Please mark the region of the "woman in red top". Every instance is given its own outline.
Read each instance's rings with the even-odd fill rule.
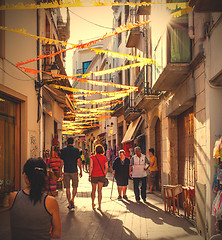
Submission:
[[[98,210],[101,210],[102,191],[102,187],[103,187],[105,181],[105,177],[108,171],[108,163],[107,158],[103,155],[104,153],[104,149],[102,145],[96,145],[95,150],[96,154],[92,156],[91,155],[90,162],[89,181],[91,182],[92,186],[92,191],[91,195],[92,201],[92,207],[94,210],[95,206],[94,202],[95,200],[95,195],[97,186],[98,184]]]

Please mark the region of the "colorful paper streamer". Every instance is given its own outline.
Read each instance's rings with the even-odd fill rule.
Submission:
[[[173,9],[177,9],[175,8],[179,7],[183,9],[187,7],[188,6],[188,2],[171,3],[153,2],[142,2],[138,3],[128,2],[123,3],[119,2],[115,2],[107,0],[101,1],[103,0],[92,0],[88,1],[84,0],[68,0],[62,1],[60,0],[58,4],[58,1],[53,1],[49,3],[45,3],[35,4],[36,3],[26,4],[20,2],[16,4],[10,4],[6,3],[5,5],[0,5],[0,10],[16,10],[33,9],[37,9],[58,8],[79,7],[85,7],[106,6],[125,6],[127,5],[133,7],[139,6],[160,5],[166,5],[166,7],[172,10]]]

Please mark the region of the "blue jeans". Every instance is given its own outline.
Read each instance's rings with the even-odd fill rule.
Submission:
[[[146,191],[147,185],[146,183],[147,177],[142,177],[144,178],[133,178],[134,189],[134,193],[135,195],[136,201],[140,200],[140,193],[139,186],[140,182],[142,182],[141,187],[141,196],[144,201],[146,200]]]

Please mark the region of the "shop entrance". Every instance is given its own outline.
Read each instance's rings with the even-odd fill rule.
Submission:
[[[194,151],[194,117],[193,108],[190,108],[185,112],[181,114],[178,118],[178,182],[184,186],[190,186],[194,187],[195,181],[195,172]]]
[[[118,127],[118,144],[120,149],[122,149],[122,142],[121,144],[123,137],[123,125],[122,125]]]
[[[0,97],[0,207],[4,207],[4,198],[8,193],[18,189],[20,184],[20,124],[20,104],[3,97]]]
[[[158,173],[157,186],[157,190],[160,191],[161,191],[161,160],[162,162],[161,157],[161,135],[162,137],[161,130],[161,122],[159,118],[158,119],[155,126],[155,149],[156,153],[155,154],[157,158],[158,168]]]

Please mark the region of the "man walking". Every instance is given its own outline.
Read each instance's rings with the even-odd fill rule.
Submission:
[[[134,188],[134,192],[136,200],[138,203],[140,200],[140,196],[139,185],[141,181],[141,196],[144,202],[146,202],[146,181],[147,177],[146,170],[147,170],[149,166],[149,162],[147,158],[144,154],[141,153],[141,148],[138,146],[134,148],[135,154],[131,159],[130,166],[130,175],[133,179]]]
[[[68,209],[74,208],[74,199],[76,195],[78,186],[78,173],[77,164],[80,170],[80,177],[82,177],[82,170],[79,150],[73,146],[73,142],[74,142],[73,138],[69,137],[67,141],[69,145],[61,150],[61,154],[60,156],[63,161],[64,165],[64,186],[66,189],[66,193],[69,204]],[[71,197],[70,188],[70,180],[72,180],[72,186],[73,188],[72,195]]]

